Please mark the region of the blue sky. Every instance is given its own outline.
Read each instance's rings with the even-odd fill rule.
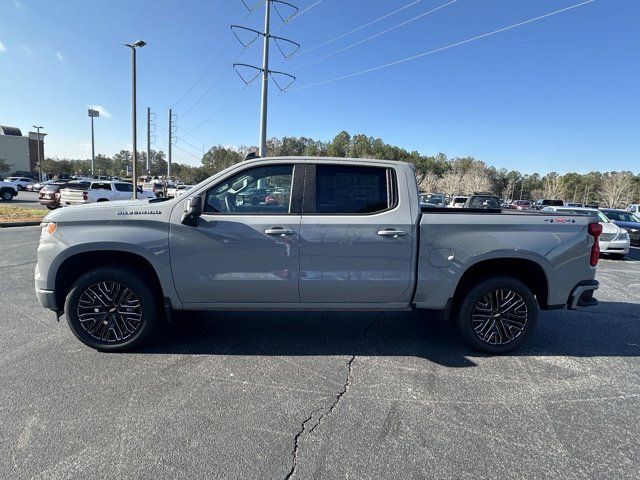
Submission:
[[[277,15],[272,15],[272,31],[303,44],[300,52],[286,62],[275,47],[271,49],[271,69],[291,71],[298,77],[291,91],[281,95],[271,82],[268,136],[303,136],[328,140],[341,130],[367,134],[424,154],[472,155],[496,167],[515,168],[526,172],[612,170],[640,171],[640,2],[635,0],[599,0],[548,18],[420,58],[358,76],[309,88],[303,87],[395,61],[503,28],[581,2],[577,0],[458,0],[441,9],[355,47],[306,66],[301,65],[400,24],[451,0],[296,0],[305,13],[283,27]],[[258,84],[246,87],[231,68],[233,61],[259,64],[262,51],[258,41],[245,51],[228,29],[232,22],[260,30],[263,22],[263,5],[250,14],[239,0],[57,0],[0,0],[0,124],[20,127],[24,132],[35,123],[45,126],[47,155],[86,159],[90,154],[90,127],[86,106],[100,105],[105,115],[96,121],[96,151],[109,154],[130,146],[130,53],[121,43],[142,39],[149,44],[138,53],[138,149],[145,149],[146,106],[156,113],[155,148],[166,150],[167,108],[176,106],[178,134],[174,160],[198,165],[203,145],[257,145],[260,93]],[[409,4],[414,5],[324,47],[304,51]]]

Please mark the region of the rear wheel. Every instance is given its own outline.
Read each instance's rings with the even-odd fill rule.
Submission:
[[[475,349],[486,353],[499,354],[508,352],[522,345],[528,338],[536,326],[539,310],[538,305],[532,292],[526,285],[516,278],[506,277],[487,278],[482,280],[474,286],[461,293],[460,298],[461,302],[454,318],[454,322],[457,329],[466,342]]]
[[[90,347],[104,351],[123,351],[128,350],[142,343],[151,333],[158,317],[157,303],[153,290],[134,272],[124,267],[101,267],[82,275],[76,282],[67,296],[65,304],[65,311],[70,328],[79,340]]]

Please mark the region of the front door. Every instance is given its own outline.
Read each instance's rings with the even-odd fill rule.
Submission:
[[[185,306],[204,307],[225,304],[298,303],[299,247],[300,213],[292,199],[294,164],[271,164],[266,166],[254,166],[221,180],[206,192],[200,192],[204,200],[203,213],[196,228],[183,225],[172,216],[170,237],[171,259],[174,282],[179,296]]]
[[[301,244],[300,294],[302,303],[357,303],[366,306],[377,303],[408,303],[411,294],[410,289],[414,272],[412,268],[415,238],[415,230],[409,206],[409,198],[399,198],[395,170],[384,166],[371,166],[320,163],[307,167],[303,213],[300,232]]]

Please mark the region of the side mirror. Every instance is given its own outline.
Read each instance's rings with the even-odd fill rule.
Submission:
[[[198,219],[202,213],[202,198],[199,196],[188,197],[186,204],[184,212],[181,219],[181,223],[188,226],[197,227],[198,225]]]

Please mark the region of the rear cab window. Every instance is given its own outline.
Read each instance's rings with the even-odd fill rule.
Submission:
[[[304,213],[329,214],[373,214],[394,208],[397,203],[395,191],[395,176],[392,169],[385,167],[347,165],[315,164],[315,200],[312,205],[313,211],[306,208]],[[307,190],[305,196],[311,193]],[[308,207],[310,202],[305,201]]]

